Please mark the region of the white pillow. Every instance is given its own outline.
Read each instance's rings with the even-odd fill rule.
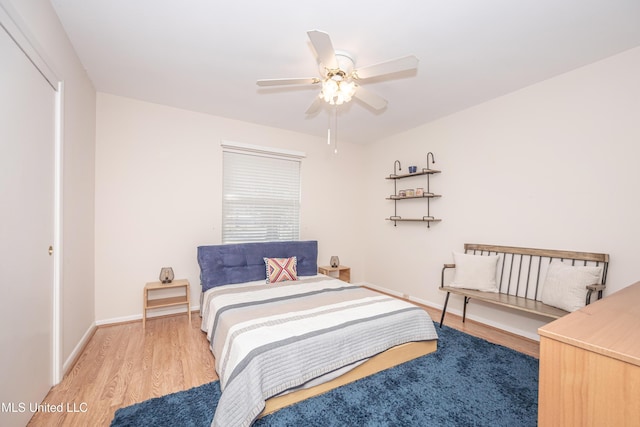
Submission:
[[[575,266],[555,260],[550,263],[542,290],[541,297],[541,301],[546,304],[571,312],[575,311],[585,306],[586,294],[587,293],[586,286],[600,283],[603,270],[602,266]]]
[[[453,252],[455,266],[455,273],[453,281],[449,286],[458,288],[462,288],[482,291],[487,292],[498,292],[496,281],[496,274],[499,255],[470,255],[462,253]]]

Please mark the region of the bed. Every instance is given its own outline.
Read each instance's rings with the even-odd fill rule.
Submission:
[[[295,241],[202,246],[198,247],[198,260],[203,290],[201,298],[202,329],[207,335],[214,358],[222,392],[211,426],[249,426],[259,417],[299,401],[434,351],[437,347],[437,335],[431,319],[423,309],[407,302],[317,273],[317,241]],[[283,277],[287,280],[266,283]]]

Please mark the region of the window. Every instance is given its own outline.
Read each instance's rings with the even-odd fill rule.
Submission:
[[[222,243],[233,243],[294,240],[299,240],[300,224],[300,164],[303,153],[280,150],[270,150],[260,147],[223,142],[223,192],[222,215]]]

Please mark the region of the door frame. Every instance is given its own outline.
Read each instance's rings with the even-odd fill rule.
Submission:
[[[51,362],[52,368],[51,384],[56,386],[61,380],[63,375],[62,368],[62,280],[63,275],[62,266],[63,243],[62,238],[62,195],[63,185],[62,178],[63,156],[64,106],[64,82],[59,78],[36,48],[37,44],[29,32],[27,26],[21,19],[19,14],[11,4],[0,4],[0,31],[5,31],[14,41],[25,54],[55,92],[54,145],[54,203],[52,207],[54,224],[53,225],[54,233],[52,245],[53,249],[52,306],[52,358]]]

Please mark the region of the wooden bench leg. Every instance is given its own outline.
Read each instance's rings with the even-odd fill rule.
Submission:
[[[450,292],[447,292],[443,309],[440,322],[440,328],[442,327],[445,315],[449,297],[450,296]]]

